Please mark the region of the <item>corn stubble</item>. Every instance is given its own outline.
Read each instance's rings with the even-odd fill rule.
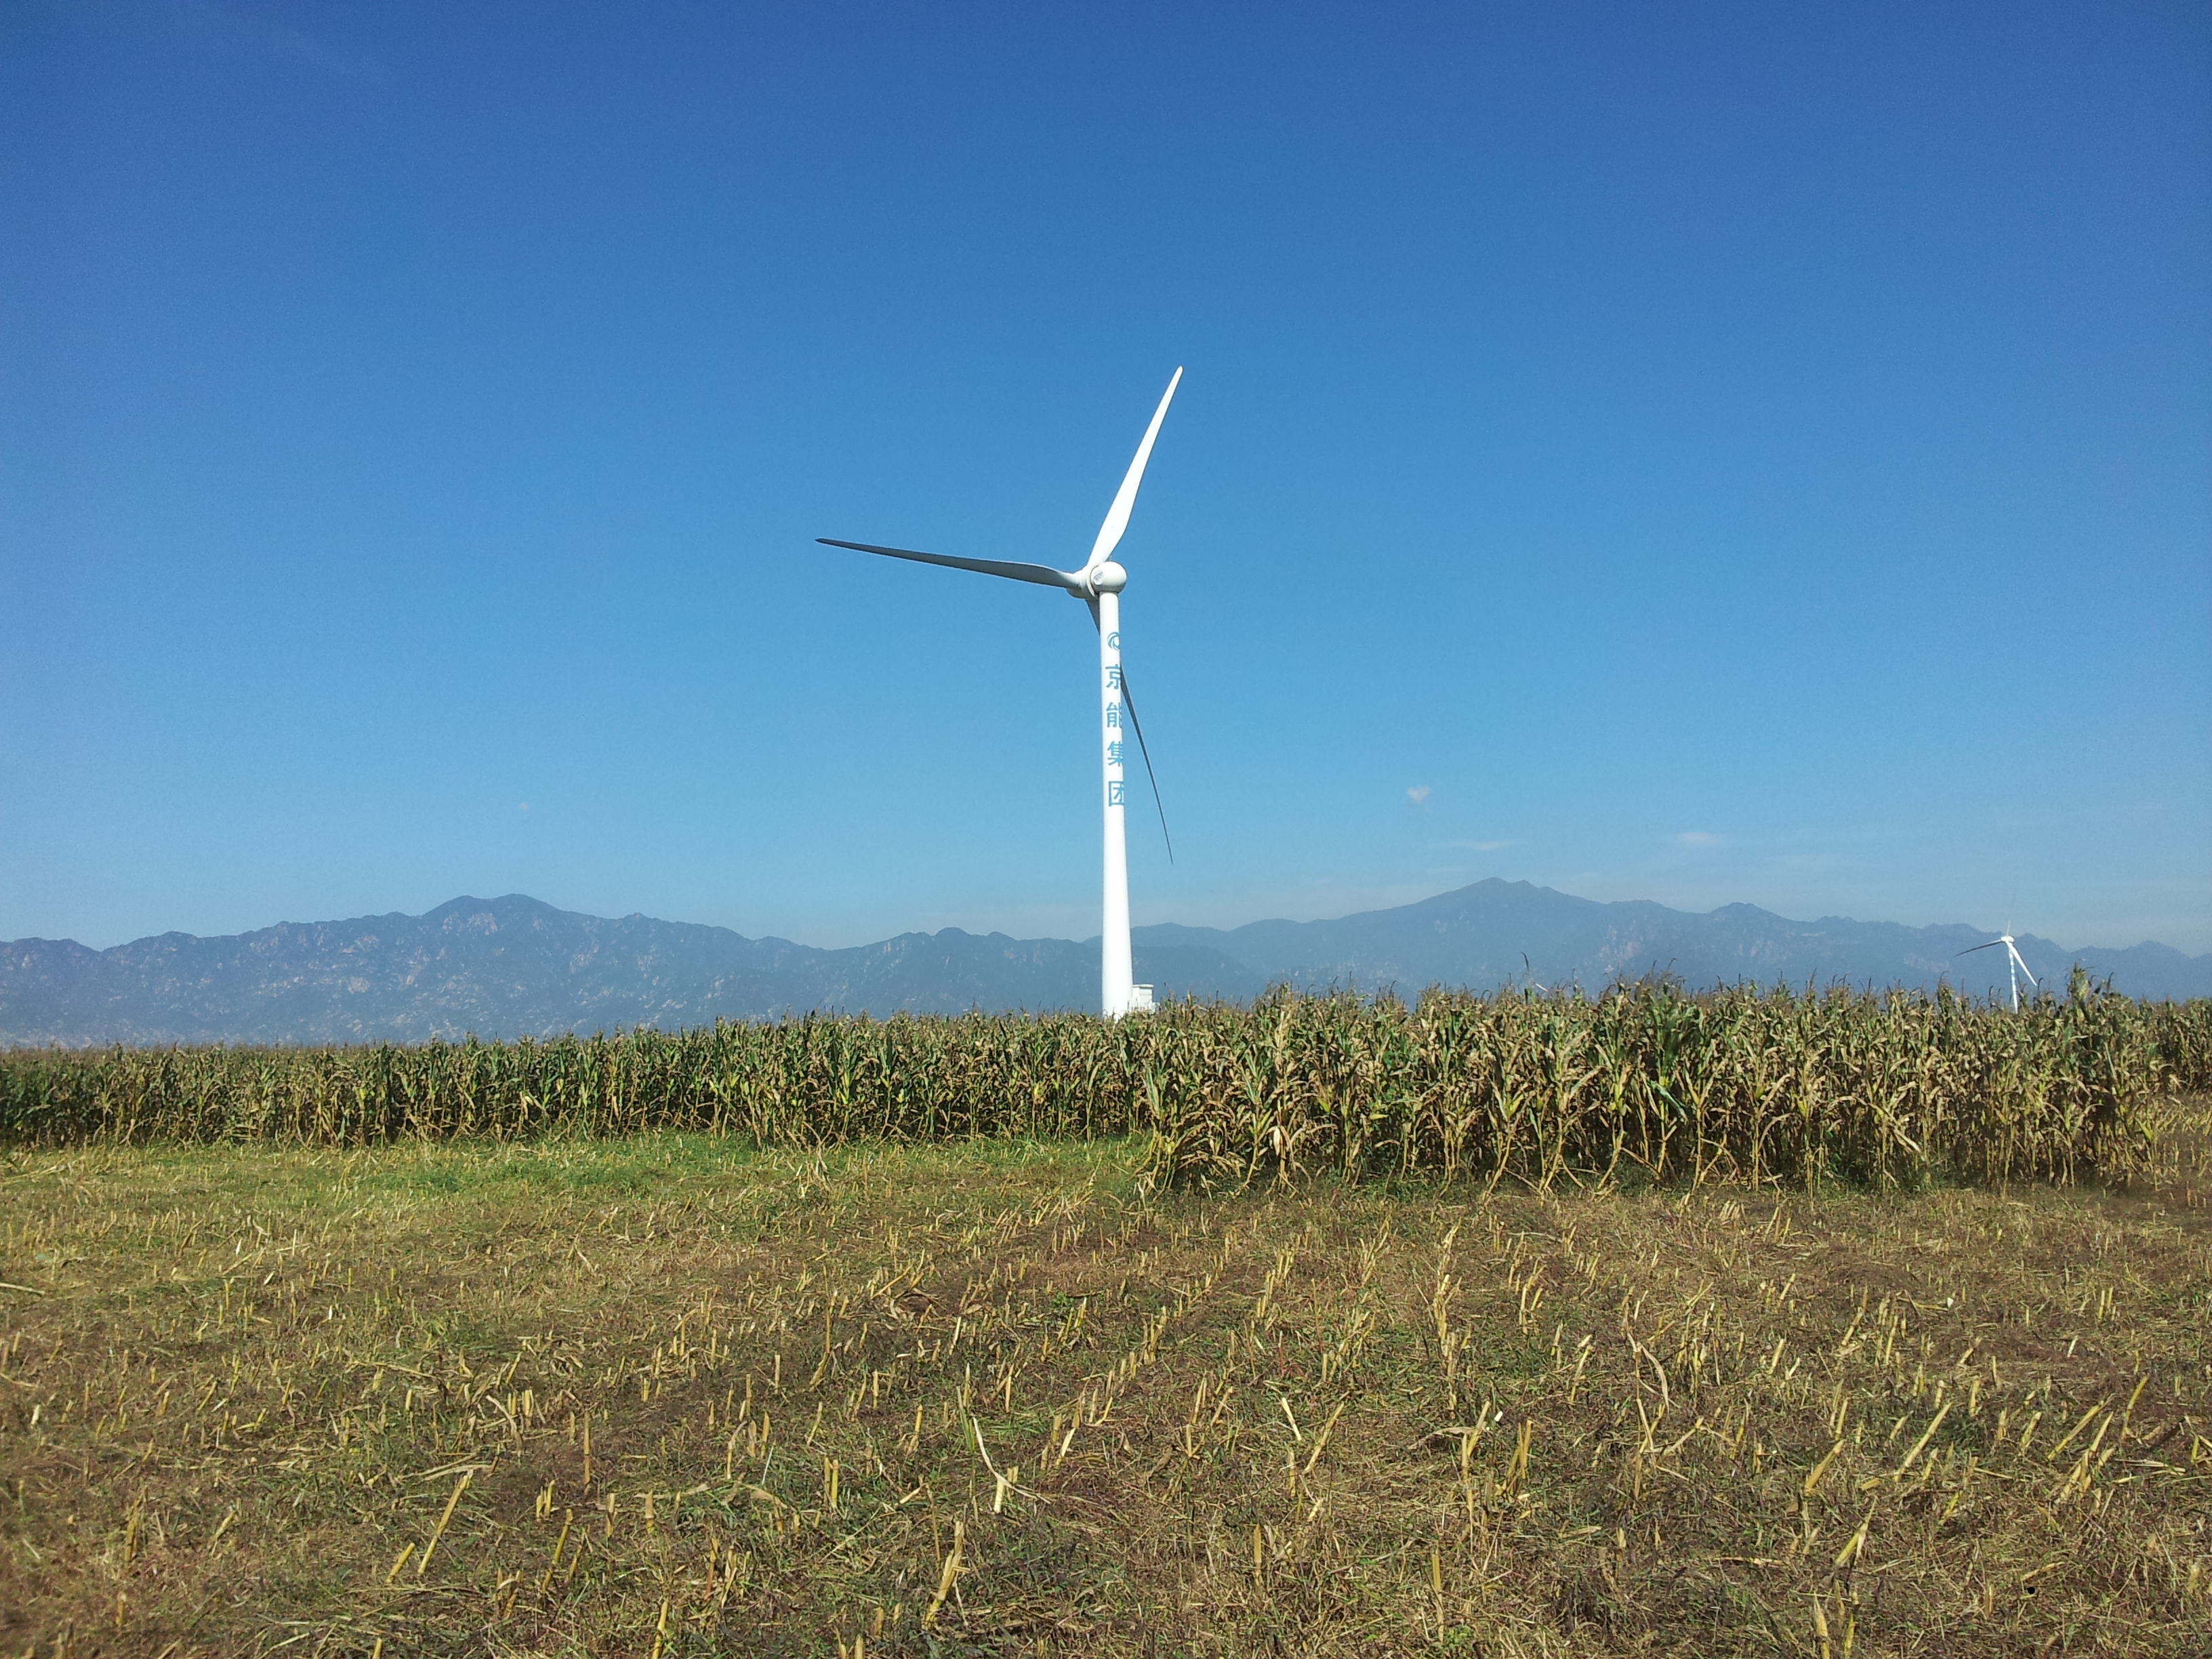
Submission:
[[[353,1146],[404,1139],[602,1138],[670,1129],[743,1136],[765,1147],[1002,1137],[1147,1136],[1146,1175],[1158,1184],[1218,1188],[1315,1174],[1512,1177],[1547,1188],[1563,1179],[1916,1185],[1935,1176],[1996,1182],[2126,1173],[2149,1156],[2141,1120],[2146,1100],[2212,1085],[2212,1002],[2145,1005],[2099,992],[2077,973],[2071,994],[2014,1012],[1949,995],[1733,990],[1692,995],[1663,981],[1618,987],[1598,997],[1430,993],[1417,1001],[1275,993],[1251,1007],[1190,1003],[1113,1024],[1088,1016],[832,1018],[531,1042],[323,1048],[17,1050],[0,1057],[0,1144],[272,1140]]]
[[[2212,1235],[2206,1223],[2212,1012],[2078,993],[2018,1016],[1946,998],[1716,994],[1644,985],[1596,998],[1270,998],[1251,1010],[1186,1006],[1144,1019],[825,1020],[505,1046],[14,1054],[0,1069],[0,1653],[104,1654],[1026,1654],[2203,1653],[2212,1626]]]
[[[864,1147],[799,1155],[673,1135],[595,1146],[78,1150],[13,1155],[0,1231],[0,1650],[46,1654],[2200,1654],[2212,1622],[2212,1231],[2206,1226],[2205,1101],[2162,1104],[2159,1153],[2134,1190],[1944,1188],[1911,1196],[1722,1187],[1632,1193],[1322,1179],[1229,1198],[1144,1188],[1127,1146]]]

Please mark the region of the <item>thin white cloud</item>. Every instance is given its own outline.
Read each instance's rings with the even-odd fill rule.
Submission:
[[[342,51],[289,22],[268,15],[263,8],[228,3],[226,0],[187,0],[167,14],[179,29],[222,49],[253,51],[300,63],[353,81],[380,80],[384,68],[377,59]]]
[[[1509,840],[1454,840],[1439,844],[1447,848],[1480,852],[1488,852],[1504,849],[1514,844]]]
[[[1677,844],[1691,847],[1709,847],[1719,844],[1722,838],[1717,834],[1699,830],[1689,830],[1678,833],[1672,838]]]
[[[1409,803],[1416,808],[1424,807],[1432,792],[1431,787],[1425,785],[1409,787],[1405,793]]]

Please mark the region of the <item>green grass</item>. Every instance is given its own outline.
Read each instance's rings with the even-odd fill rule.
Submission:
[[[801,1154],[693,1133],[514,1145],[18,1149],[0,1165],[0,1651],[96,1654],[840,1654],[1804,1653],[1853,1654],[2202,1653],[2212,1618],[2212,1244],[2203,1102],[2161,1107],[2152,1162],[2129,1188],[1788,1191],[1715,1183],[1630,1193],[1440,1180],[1310,1181],[1223,1197],[1148,1183],[1144,1140],[843,1146]]]

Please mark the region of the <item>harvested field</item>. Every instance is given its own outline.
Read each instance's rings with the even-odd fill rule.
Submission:
[[[491,1146],[19,1149],[0,1168],[0,1650],[48,1655],[1362,1653],[2203,1654],[2212,1631],[2212,1172],[2202,1097],[2160,1107],[2153,1167],[2128,1188],[1785,1191],[1719,1184],[1633,1192],[1365,1180],[1210,1195],[1142,1183],[1138,1142],[853,1146],[807,1156],[700,1135]]]

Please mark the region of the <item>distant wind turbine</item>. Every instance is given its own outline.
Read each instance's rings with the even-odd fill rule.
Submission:
[[[2019,1006],[2018,986],[2020,978],[2025,975],[2032,987],[2039,984],[2015,948],[2014,937],[2008,929],[1994,939],[1955,954],[1959,957],[2001,945],[2004,947],[2008,954],[2011,1005],[2013,1011],[2017,1012]]]
[[[1102,938],[1102,1007],[1109,1019],[1153,1007],[1152,987],[1133,983],[1124,818],[1124,726],[1135,736],[1160,813],[1164,838],[1167,834],[1164,812],[1121,662],[1118,605],[1127,573],[1111,557],[1126,531],[1144,471],[1183,370],[1178,366],[1152,417],[1083,567],[1066,573],[1045,565],[955,556],[820,538],[823,544],[1058,587],[1085,601],[1100,641],[1103,834],[1103,908]]]

